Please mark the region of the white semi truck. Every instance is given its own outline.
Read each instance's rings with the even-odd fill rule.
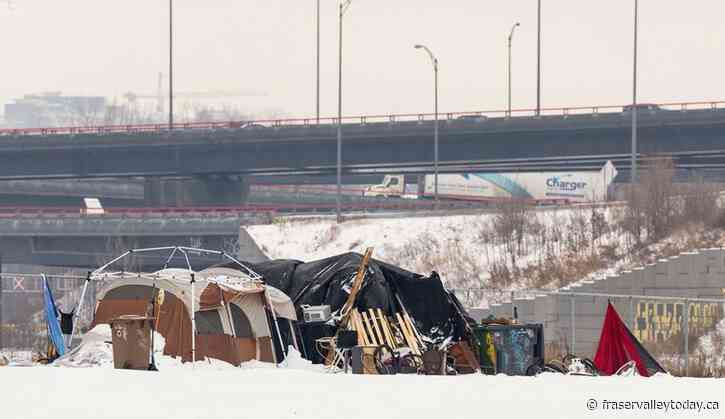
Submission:
[[[599,171],[539,172],[438,174],[438,194],[440,198],[450,199],[481,200],[523,199],[538,203],[571,202],[592,202],[608,200],[610,186],[617,174],[617,170],[609,160]],[[369,186],[363,193],[364,197],[375,197],[428,198],[433,196],[435,191],[435,175],[412,176],[398,175],[386,175],[381,184]]]

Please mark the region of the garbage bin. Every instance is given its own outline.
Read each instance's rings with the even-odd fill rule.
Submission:
[[[134,315],[125,315],[111,320],[113,356],[114,364],[114,368],[119,369],[146,370],[149,368],[150,361],[151,322],[154,318]]]

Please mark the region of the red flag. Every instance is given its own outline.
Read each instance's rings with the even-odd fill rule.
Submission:
[[[611,303],[609,302],[594,363],[599,371],[605,375],[611,375],[629,361],[634,361],[640,375],[648,377],[657,372],[666,372],[631,333],[621,319]]]

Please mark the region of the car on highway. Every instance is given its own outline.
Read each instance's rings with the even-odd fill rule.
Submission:
[[[667,111],[656,104],[644,103],[639,103],[637,104],[632,104],[624,106],[622,113],[625,114],[630,114],[636,108],[638,114],[640,113],[644,113],[648,112],[653,114],[662,111]]]
[[[457,120],[461,121],[482,122],[488,120],[488,116],[483,115],[471,114],[469,115],[462,115],[457,118]]]

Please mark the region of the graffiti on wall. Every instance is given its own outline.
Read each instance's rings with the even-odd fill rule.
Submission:
[[[685,304],[680,302],[667,302],[652,300],[650,301],[639,301],[635,310],[635,321],[633,333],[641,342],[664,342],[673,336],[681,333],[684,322]],[[690,334],[699,335],[713,329],[718,321],[723,317],[723,309],[720,303],[689,303],[689,323]]]

